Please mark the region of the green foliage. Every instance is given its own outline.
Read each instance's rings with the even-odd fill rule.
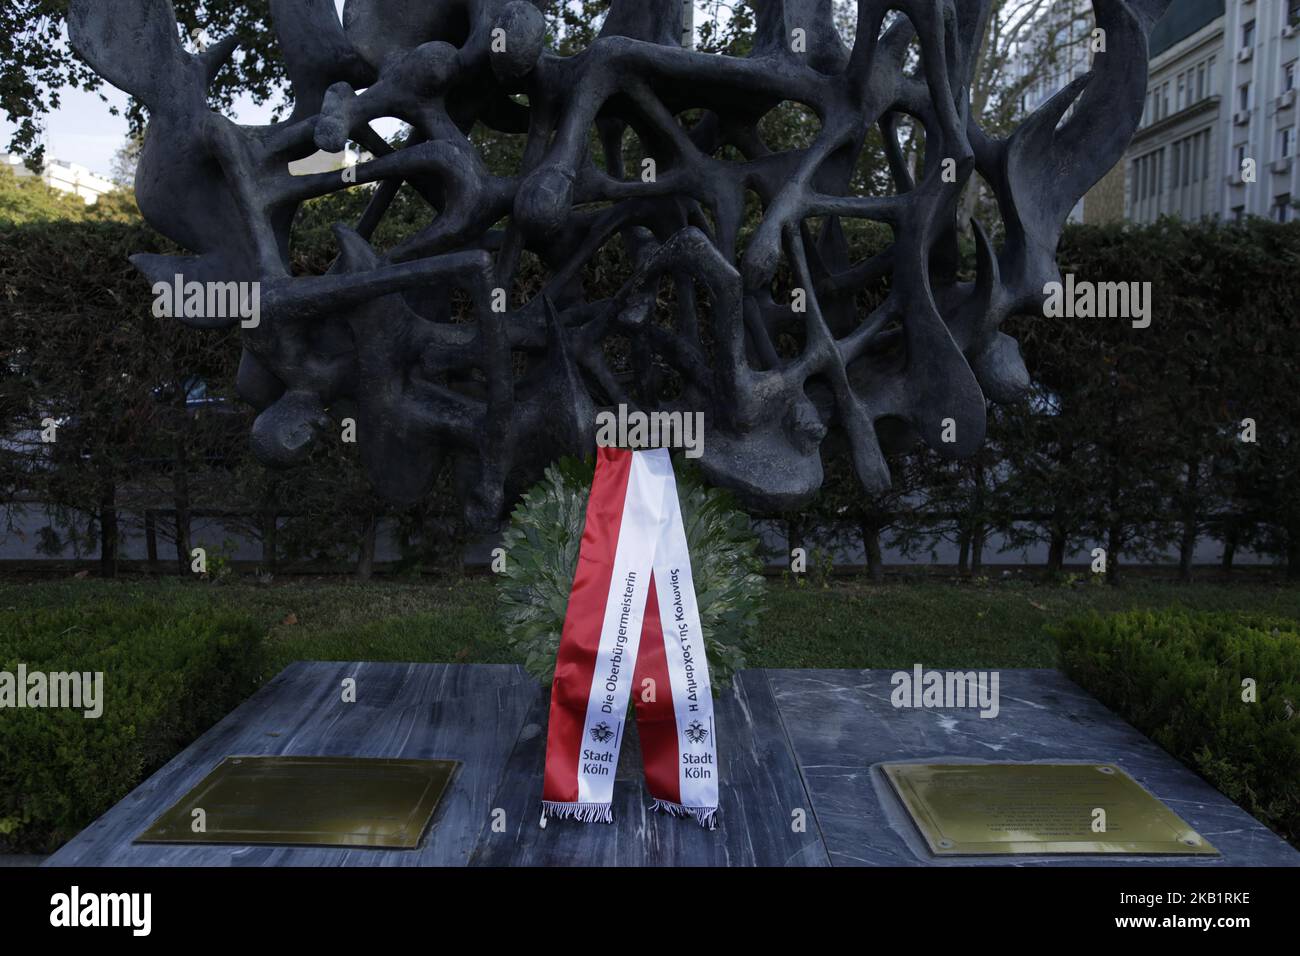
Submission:
[[[356,555],[368,520],[377,508],[359,464],[355,445],[323,441],[306,463],[278,472],[254,462],[247,437],[255,413],[234,394],[240,351],[238,330],[202,331],[153,315],[151,287],[127,260],[132,252],[179,253],[139,220],[71,221],[43,216],[25,223],[0,222],[0,428],[11,439],[0,446],[0,522],[22,507],[21,498],[42,501],[52,524],[36,533],[47,543],[77,541],[93,549],[106,513],[119,512],[122,525],[139,532],[146,508],[190,513],[202,509],[228,514],[227,531],[263,540],[268,566],[346,562]],[[325,272],[334,250],[324,219],[359,214],[362,207],[314,209],[309,204],[300,223],[304,241],[295,262],[303,272]],[[190,546],[206,546],[211,557],[223,538],[190,541],[189,521],[175,522],[169,514],[157,522],[158,535],[176,549],[160,548],[160,556],[188,576]],[[399,515],[408,524],[419,524],[424,551],[445,550],[436,528]],[[33,437],[46,417],[60,421],[56,444],[46,445]],[[436,506],[452,501],[446,474],[428,497]],[[192,385],[200,389],[205,402],[185,403]],[[266,531],[278,515],[278,530],[272,543]],[[11,174],[0,169],[1,196]],[[402,195],[402,204],[424,202]]]
[[[1060,270],[1082,282],[1151,282],[1150,327],[1134,329],[1126,318],[1012,317],[1005,330],[1018,339],[1035,383],[1032,398],[1004,419],[1008,495],[1034,516],[1039,536],[1099,540],[1108,551],[1108,574],[1113,581],[1121,553],[1137,556],[1180,539],[1185,553],[1206,527],[1231,518],[1241,539],[1269,552],[1289,554],[1293,573],[1300,574],[1300,433],[1300,393],[1282,385],[1294,376],[1300,327],[1300,225],[1249,219],[1241,223],[1161,221],[1150,226],[1068,227],[1059,249]],[[1238,441],[1239,424],[1246,416],[1267,424],[1267,436],[1251,446]]]
[[[21,662],[29,672],[103,672],[102,716],[88,720],[79,709],[8,709],[0,713],[0,851],[50,852],[78,832],[251,693],[263,679],[265,630],[246,615],[219,611],[178,613],[172,606],[150,601],[0,612],[0,670],[15,674]]]
[[[331,228],[340,222],[355,226],[361,218],[375,190],[368,186],[360,188],[331,193],[304,203],[299,209],[292,233],[292,249],[294,270],[300,274],[321,274],[327,269],[339,250]],[[397,193],[371,239],[375,249],[385,252],[426,226],[435,213],[417,192],[406,184]]]
[[[19,224],[35,221],[79,218],[85,203],[73,195],[53,189],[35,176],[19,177],[9,166],[0,165],[0,222]]]
[[[507,638],[530,672],[546,685],[551,682],[570,591],[575,575],[594,465],[565,458],[546,470],[544,479],[523,496],[502,539],[506,567],[497,577],[499,609]],[[756,552],[758,543],[746,515],[736,508],[729,493],[705,486],[690,469],[679,469],[677,483],[713,688],[729,687],[732,675],[745,664],[745,655],[757,627],[765,593]]]
[[[115,221],[120,222],[138,221],[139,215],[132,194],[125,190],[116,190],[100,198],[96,204],[88,205],[78,196],[52,188],[37,176],[20,176],[7,165],[0,165],[0,226],[56,221],[97,222]]]
[[[1054,629],[1067,674],[1144,733],[1293,844],[1300,844],[1300,625],[1294,620],[1251,614],[1210,613],[1174,609],[1077,618]],[[1256,701],[1244,701],[1243,680],[1255,681]]]
[[[206,561],[206,580],[214,584],[221,584],[229,581],[234,574],[233,557],[236,550],[236,544],[228,538],[219,546],[208,549]]]

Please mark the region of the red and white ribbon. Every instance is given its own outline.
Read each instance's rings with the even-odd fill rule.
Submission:
[[[638,451],[600,447],[579,556],[558,652],[550,706],[542,823],[550,816],[611,823],[611,800],[629,701],[634,699],[646,781],[655,809],[693,818],[713,830],[718,802],[718,769],[711,689],[684,527],[668,450]]]

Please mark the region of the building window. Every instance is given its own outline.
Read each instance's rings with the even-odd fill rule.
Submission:
[[[1199,101],[1205,98],[1205,64],[1199,64],[1196,70],[1196,83],[1195,100]]]
[[[1272,210],[1272,216],[1278,223],[1284,223],[1288,221],[1290,217],[1290,211],[1291,195],[1288,193],[1277,197]]]
[[[1206,71],[1206,95],[1210,96],[1214,95],[1214,77],[1215,57],[1211,56],[1207,62]]]
[[[1251,20],[1242,25],[1242,47],[1253,47],[1255,38],[1255,21]]]
[[[1236,163],[1236,167],[1233,171],[1234,178],[1239,178],[1245,165],[1247,144],[1243,143],[1236,146],[1235,151]]]
[[[1289,24],[1295,26],[1300,25],[1300,0],[1289,0],[1288,7],[1288,14],[1287,18]]]
[[[1289,157],[1293,154],[1295,145],[1295,131],[1294,127],[1286,127],[1278,130],[1278,154],[1279,158],[1285,158]]]
[[[1177,110],[1183,110],[1187,105],[1185,98],[1186,94],[1185,89],[1185,79],[1183,74],[1179,74],[1177,81],[1175,108]]]
[[[1297,64],[1296,59],[1284,64],[1282,71],[1282,91],[1285,92],[1295,89],[1296,80]]]
[[[1232,206],[1232,216],[1233,220],[1239,222],[1243,220],[1244,216],[1244,206]]]
[[[1242,111],[1247,111],[1250,107],[1250,92],[1251,84],[1248,82],[1239,85],[1238,98],[1238,108]]]

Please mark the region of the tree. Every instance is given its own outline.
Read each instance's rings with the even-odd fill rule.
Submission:
[[[1219,299],[1210,306],[1216,330],[1229,344],[1219,359],[1228,365],[1219,397],[1219,453],[1212,476],[1213,485],[1228,503],[1220,525],[1229,549],[1241,544],[1284,557],[1288,580],[1300,580],[1300,410],[1300,391],[1293,387],[1299,362],[1300,326],[1300,223],[1281,225],[1260,219],[1249,219],[1243,223],[1224,226],[1209,254],[1214,256],[1214,280],[1219,290]],[[1231,561],[1231,551],[1225,548],[1225,559]]]
[[[144,141],[143,133],[135,132],[128,136],[121,147],[117,151],[114,156],[111,174],[112,181],[122,188],[130,189],[134,184],[137,166]]]
[[[16,128],[8,149],[27,157],[36,169],[43,162],[44,148],[39,139],[44,115],[60,107],[60,93],[69,88],[101,92],[104,81],[75,55],[63,40],[68,0],[8,0],[0,9],[0,108]],[[274,120],[288,114],[292,107],[279,41],[271,25],[270,11],[276,0],[171,0],[184,42],[190,51],[232,34],[238,41],[238,54],[222,69],[209,90],[212,108],[229,112],[237,97],[249,96],[256,105],[271,104]],[[552,41],[561,54],[575,52],[590,44],[608,8],[610,0],[568,0],[551,6]],[[143,129],[145,118],[141,104],[131,101],[126,112],[134,136]]]
[[[99,198],[98,202],[87,205],[79,196],[50,187],[39,177],[32,175],[19,175],[7,166],[0,166],[0,224],[15,225],[55,221],[92,222],[139,222],[139,214],[132,195],[128,190],[119,189]]]
[[[801,515],[808,530],[832,546],[844,546],[856,539],[865,554],[867,574],[872,581],[879,582],[884,580],[883,549],[888,533],[898,530],[914,518],[911,512],[914,485],[912,468],[913,455],[893,455],[890,460],[892,484],[886,491],[873,495],[866,494],[854,470],[849,452],[842,440],[832,440],[824,450],[824,481],[816,499]]]
[[[0,108],[16,128],[8,148],[27,157],[36,168],[43,160],[44,148],[39,139],[43,116],[60,106],[60,93],[67,88],[101,92],[104,82],[70,50],[63,39],[68,0],[10,0],[0,8]],[[177,18],[189,48],[232,34],[238,37],[240,53],[220,72],[210,90],[214,108],[229,110],[238,95],[248,95],[258,104],[275,101],[277,114],[286,112],[284,65],[277,52],[277,42],[269,23],[270,0],[173,0]],[[134,133],[143,128],[144,116],[140,104],[132,102],[126,111]]]
[[[1089,63],[1090,55],[1087,45],[1093,24],[1092,0],[994,0],[990,8],[990,23],[980,47],[971,85],[971,113],[988,136],[1005,137],[1031,109],[1025,95],[1035,90],[1045,93],[1063,88],[1076,73]],[[964,230],[973,216],[987,222],[997,221],[999,213],[979,178],[974,178],[963,194],[958,221]]]
[[[1010,495],[1008,438],[1014,434],[1007,422],[1023,412],[1022,406],[989,405],[988,432],[985,442],[973,456],[958,460],[946,459],[925,448],[912,456],[910,484],[916,496],[910,510],[916,517],[906,525],[899,541],[905,552],[928,548],[933,553],[939,541],[952,541],[958,546],[958,569],[961,576],[978,575],[982,572],[985,544],[995,534],[1009,540],[1014,534],[1015,499]]]
[[[53,189],[36,176],[19,176],[10,168],[0,165],[0,222],[14,225],[62,219],[79,220],[85,217],[85,204],[79,197]]]

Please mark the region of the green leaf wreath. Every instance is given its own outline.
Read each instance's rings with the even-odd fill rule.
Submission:
[[[569,595],[574,578],[595,463],[566,458],[548,468],[543,479],[522,497],[503,536],[504,568],[496,577],[500,616],[511,647],[523,658],[525,669],[545,685],[551,683]],[[734,673],[745,665],[745,650],[755,632],[765,597],[757,539],[746,514],[737,508],[730,493],[704,485],[691,469],[678,468],[677,483],[713,688],[729,687]]]

